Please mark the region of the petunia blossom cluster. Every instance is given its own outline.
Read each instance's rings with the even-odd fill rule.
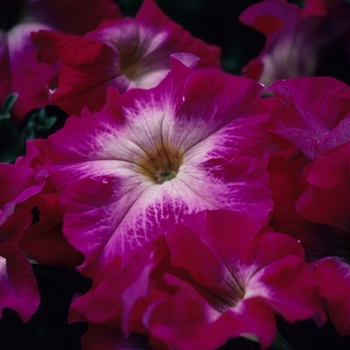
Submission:
[[[88,328],[81,340],[82,350],[149,349],[218,349],[233,338],[242,337],[258,342],[261,349],[269,349],[279,337],[278,318],[287,323],[310,320],[318,327],[331,322],[340,336],[350,335],[350,163],[350,86],[330,76],[317,76],[322,54],[334,41],[345,50],[350,46],[349,6],[338,0],[306,0],[302,8],[285,0],[264,0],[245,10],[239,20],[266,34],[266,43],[260,55],[245,66],[240,77],[221,70],[220,48],[196,38],[162,12],[154,0],[144,0],[135,18],[124,17],[116,4],[109,0],[70,1],[36,0],[12,3],[8,0],[5,5],[9,20],[0,24],[1,44],[0,102],[3,106],[0,118],[20,128],[33,110],[56,107],[69,118],[46,138],[35,137],[26,142],[26,152],[12,164],[0,163],[0,317],[4,308],[15,310],[25,323],[38,309],[40,296],[32,265],[37,264],[74,270],[93,281],[87,293],[75,295],[69,307],[68,322],[87,322]],[[327,33],[318,30],[327,26]]]

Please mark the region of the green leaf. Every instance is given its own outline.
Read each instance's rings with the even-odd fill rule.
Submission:
[[[14,105],[18,97],[18,93],[14,93],[7,96],[2,105],[2,113],[1,111],[2,117],[9,117],[9,113],[12,108]],[[0,117],[1,119],[1,115]]]
[[[57,119],[56,117],[47,115],[45,108],[41,109],[32,115],[31,116],[27,123],[27,129],[31,129],[35,132],[33,133],[36,134],[42,132],[46,132],[50,130],[51,128],[55,123]]]

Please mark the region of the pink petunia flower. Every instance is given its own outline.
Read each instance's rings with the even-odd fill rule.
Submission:
[[[62,195],[61,201],[64,213],[64,233],[70,243],[85,255],[84,269],[93,262],[103,265],[116,255],[121,255],[125,258],[133,251],[164,234],[164,230],[191,213],[206,209],[234,209],[250,213],[266,224],[272,207],[264,163],[260,160],[266,144],[266,133],[265,124],[270,112],[259,97],[262,87],[252,81],[209,70],[194,70],[173,59],[174,67],[167,77],[156,88],[148,90],[133,89],[120,96],[115,89],[109,88],[107,103],[103,110],[94,115],[85,110],[81,118],[73,117],[69,118],[64,128],[48,138],[46,148],[46,163],[53,184]]]
[[[343,236],[340,232],[347,232],[347,211],[348,205],[346,196],[348,176],[347,161],[348,144],[350,140],[350,106],[349,102],[350,88],[346,85],[332,78],[296,78],[291,80],[274,82],[268,89],[276,95],[268,101],[273,110],[268,128],[272,134],[289,141],[279,151],[270,158],[268,168],[275,209],[272,225],[279,231],[288,233],[301,240],[306,252],[308,259],[314,260],[321,257],[340,254],[337,245],[341,250],[344,245],[339,238]]]
[[[80,115],[82,109],[85,105],[93,112],[100,110],[105,104],[107,94],[105,89],[109,86],[114,86],[121,94],[132,87],[147,88],[154,87],[164,78],[171,68],[170,59],[170,54],[187,52],[200,57],[199,67],[209,67],[218,69],[220,65],[220,49],[195,38],[187,31],[179,25],[169,19],[157,6],[154,0],[145,0],[135,19],[127,18],[116,21],[106,21],[97,29],[87,34],[84,38],[46,31],[40,31],[32,36],[40,49],[38,58],[43,61],[51,60],[54,53],[63,63],[57,90],[52,94],[52,104],[58,105],[70,115]]]
[[[276,95],[270,102],[274,110],[269,129],[273,133],[285,138],[291,143],[270,157],[268,168],[275,209],[271,224],[275,229],[289,234],[299,240],[306,252],[306,260],[313,262],[321,293],[331,320],[341,335],[350,334],[349,325],[344,314],[349,308],[347,299],[343,297],[349,290],[348,274],[350,258],[350,234],[349,227],[350,219],[349,154],[350,150],[349,123],[350,110],[349,97],[349,87],[331,78],[300,78],[272,84],[270,88]]]
[[[243,70],[244,75],[269,86],[275,80],[306,76],[318,75],[322,64],[322,58],[339,49],[343,50],[341,55],[345,56],[349,46],[350,23],[348,19],[350,14],[350,7],[340,0],[306,0],[303,9],[285,0],[265,0],[250,7],[241,14],[240,21],[251,26],[266,36],[266,43],[260,55],[249,63]]]
[[[315,281],[311,275],[311,271],[305,263],[303,250],[297,241],[283,234],[260,231],[261,225],[259,221],[242,212],[222,211],[206,211],[187,217],[182,227],[173,231],[166,237],[171,251],[171,260],[174,266],[186,269],[199,285],[168,278],[169,282],[178,288],[171,297],[155,306],[150,317],[151,336],[162,339],[168,348],[189,349],[194,348],[213,349],[223,344],[231,337],[242,335],[248,335],[259,340],[262,348],[266,348],[272,343],[276,330],[274,314],[279,314],[289,322],[314,317],[317,322],[322,323],[324,318]]]
[[[12,111],[13,119],[19,123],[29,110],[44,106],[47,101],[47,87],[54,87],[57,83],[57,76],[60,64],[39,64],[35,56],[37,50],[30,37],[30,32],[42,29],[54,29],[69,33],[81,35],[97,27],[104,19],[121,17],[117,6],[110,0],[97,1],[93,0],[58,1],[52,0],[32,0],[28,1],[18,0],[3,0],[1,6],[0,45],[0,102],[11,93],[17,93],[19,96]]]
[[[320,154],[305,170],[304,191],[295,204],[296,210],[303,219],[311,223],[310,235],[317,237],[315,246],[325,258],[314,262],[315,268],[315,274],[319,282],[321,295],[325,298],[326,307],[331,319],[340,335],[350,335],[350,327],[347,314],[350,307],[348,300],[345,296],[350,292],[350,281],[349,277],[350,265],[350,187],[349,160],[350,142]],[[334,258],[326,258],[330,256]]]

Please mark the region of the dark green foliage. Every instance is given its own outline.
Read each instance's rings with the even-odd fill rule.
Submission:
[[[11,116],[11,110],[18,97],[17,94],[11,94],[4,100],[0,113],[0,162],[9,163],[13,163],[17,158],[17,157],[25,155],[26,147],[26,141],[36,138],[46,138],[55,131],[62,127],[67,116],[59,107],[50,106],[32,111],[27,114],[20,125],[16,125]]]

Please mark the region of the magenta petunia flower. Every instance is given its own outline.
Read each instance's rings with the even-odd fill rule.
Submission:
[[[84,269],[94,261],[102,265],[116,255],[121,255],[125,258],[133,251],[163,234],[167,229],[190,213],[206,209],[233,209],[249,213],[266,224],[272,207],[264,164],[260,159],[264,151],[266,140],[265,124],[270,112],[259,97],[262,87],[252,81],[227,75],[216,71],[193,70],[174,60],[173,70],[159,86],[151,90],[133,89],[120,96],[116,89],[110,88],[105,108],[94,115],[85,110],[81,118],[70,117],[62,130],[49,137],[46,148],[46,162],[53,184],[61,194],[64,214],[64,233],[71,244],[85,255]]]
[[[47,101],[47,87],[56,87],[59,64],[50,65],[38,63],[35,54],[37,50],[30,37],[30,32],[42,29],[55,29],[69,33],[81,35],[97,27],[104,19],[121,17],[117,6],[110,0],[97,1],[93,0],[58,1],[52,0],[32,0],[28,1],[18,0],[4,0],[1,5],[0,26],[0,102],[11,93],[17,93],[19,96],[12,111],[13,118],[18,122],[31,110],[45,105]]]
[[[313,262],[321,293],[331,320],[341,335],[350,334],[350,329],[345,314],[349,308],[347,300],[344,296],[349,290],[348,276],[350,257],[350,217],[349,156],[350,148],[348,120],[350,115],[349,94],[349,87],[333,79],[327,78],[302,78],[273,84],[270,88],[276,95],[271,104],[275,107],[271,121],[270,130],[293,143],[270,157],[268,168],[270,176],[270,185],[275,206],[274,214],[271,224],[277,230],[285,232],[298,239],[306,252],[306,259]],[[315,94],[313,99],[307,92],[307,86]],[[317,87],[312,85],[319,83]]]
[[[266,43],[260,55],[243,68],[243,73],[248,77],[269,85],[275,80],[306,76],[319,75],[323,64],[321,59],[333,52],[341,52],[345,56],[349,40],[350,24],[348,20],[350,13],[350,9],[344,1],[338,0],[305,0],[303,8],[284,0],[265,0],[246,9],[240,16],[240,21],[254,28],[266,36]]]
[[[286,139],[287,145],[270,158],[268,168],[275,207],[272,224],[277,230],[290,234],[299,239],[306,250],[307,258],[311,260],[331,255],[344,256],[343,250],[349,246],[348,242],[348,210],[349,204],[347,199],[348,187],[347,157],[350,137],[350,106],[349,102],[350,88],[346,85],[332,78],[298,78],[274,83],[268,90],[274,91],[275,97],[268,100],[273,110],[268,129],[274,134]]]
[[[135,19],[127,18],[115,21],[106,21],[97,29],[87,34],[84,38],[64,35],[60,33],[40,31],[32,36],[40,49],[39,59],[46,61],[51,59],[54,53],[63,63],[57,90],[52,94],[52,104],[58,105],[70,115],[80,115],[82,109],[85,105],[92,111],[96,112],[104,106],[106,99],[106,87],[112,86],[118,89],[121,94],[132,87],[149,88],[156,86],[166,75],[170,69],[170,54],[187,52],[200,57],[199,67],[209,67],[218,69],[220,65],[220,48],[206,43],[193,37],[190,33],[167,17],[157,6],[154,0],[145,0]]]
[[[268,347],[275,337],[276,327],[274,314],[279,314],[289,322],[314,317],[316,321],[322,323],[324,319],[316,284],[307,265],[305,264],[303,250],[297,241],[283,234],[260,231],[261,225],[259,221],[244,213],[231,211],[205,211],[186,218],[182,227],[176,229],[166,236],[171,254],[171,260],[175,267],[187,270],[194,279],[195,283],[170,276],[164,278],[178,290],[169,297],[165,298],[155,305],[149,317],[149,326],[152,337],[162,340],[168,348],[187,349],[193,348],[214,349],[225,343],[229,338],[241,335],[249,336],[259,340],[262,348]]]

